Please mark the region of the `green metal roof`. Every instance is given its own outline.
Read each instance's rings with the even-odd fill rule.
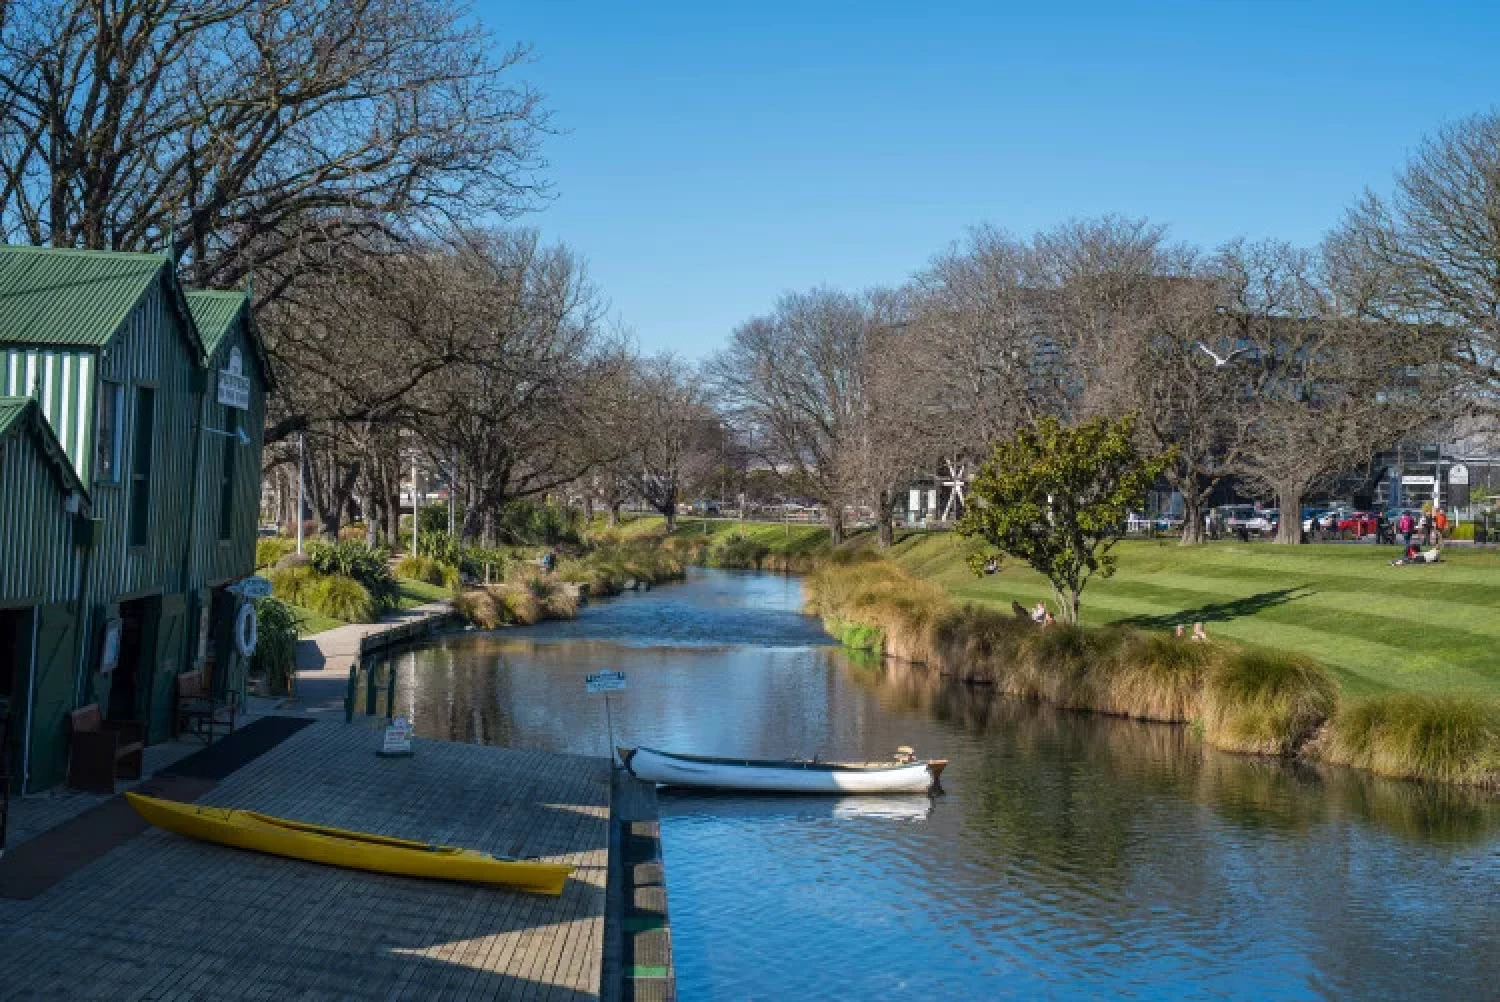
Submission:
[[[89,504],[89,497],[61,445],[56,438],[37,401],[30,397],[12,397],[0,396],[0,442],[28,430],[37,436],[39,451],[50,462],[62,488],[78,492],[83,498],[85,512]]]
[[[270,363],[249,310],[250,294],[244,291],[195,290],[186,292],[185,297],[202,341],[210,367],[216,364],[214,356],[243,313],[245,325],[244,331],[255,359],[260,368],[265,388],[270,389],[274,384]]]
[[[169,263],[162,255],[15,246],[4,246],[0,248],[0,343],[102,347],[108,343]]]
[[[212,357],[223,339],[231,330],[241,310],[248,301],[248,294],[237,291],[203,291],[186,291],[185,296],[194,321],[197,326],[207,357]]]

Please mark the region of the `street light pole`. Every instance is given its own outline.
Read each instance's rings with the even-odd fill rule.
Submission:
[[[411,554],[414,556],[418,555],[419,528],[420,514],[420,505],[418,489],[418,474],[417,461],[414,454],[412,467],[413,530]]]
[[[299,468],[297,506],[295,515],[296,523],[296,553],[302,556],[304,549],[304,533],[305,457],[305,433],[299,432],[298,438]]]

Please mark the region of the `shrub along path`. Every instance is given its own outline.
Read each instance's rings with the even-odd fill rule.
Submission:
[[[1083,595],[1083,619],[1090,625],[1125,622],[1147,630],[1170,630],[1175,623],[1205,622],[1211,635],[1253,645],[1307,654],[1326,665],[1346,695],[1356,697],[1394,691],[1500,695],[1500,552],[1445,548],[1443,564],[1392,568],[1395,547],[1360,544],[1283,547],[1265,543],[1215,543],[1185,549],[1172,540],[1126,541],[1116,545],[1120,565],[1114,578],[1092,581]],[[1029,568],[1007,561],[996,575],[976,578],[963,562],[969,542],[948,533],[913,534],[899,541],[890,555],[909,572],[942,586],[957,599],[1006,608],[1015,600],[1029,607],[1039,599],[1051,600],[1050,585]]]

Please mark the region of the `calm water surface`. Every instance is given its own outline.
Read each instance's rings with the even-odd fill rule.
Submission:
[[[804,615],[794,578],[699,571],[688,582],[589,606],[577,621],[497,634],[458,634],[396,657],[404,668],[402,701],[422,735],[481,743],[604,755],[608,747],[601,701],[582,692],[584,673],[606,667],[625,670],[631,688],[614,699],[614,726],[620,742],[702,753],[770,757],[885,758],[901,743],[951,761],[942,796],[828,800],[665,794],[662,824],[679,991],[684,1000],[1088,998],[1500,999],[1500,803],[1451,792],[1204,752],[1182,729],[1051,711],[947,684],[916,668],[850,660]]]

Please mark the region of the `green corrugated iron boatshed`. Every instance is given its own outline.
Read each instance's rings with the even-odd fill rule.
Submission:
[[[19,777],[32,774],[34,787],[52,785],[61,779],[66,749],[57,747],[65,715],[72,707],[77,630],[77,591],[83,526],[89,512],[89,498],[37,402],[28,397],[0,397],[0,547],[0,695],[14,711],[19,726],[7,729],[9,774]]]
[[[78,561],[70,708],[97,701],[109,718],[147,720],[152,742],[171,736],[175,677],[213,657],[215,668],[237,660],[224,658],[235,607],[223,587],[251,572],[259,490],[260,448],[268,374],[244,293],[199,294],[200,306],[192,306],[167,258],[158,255],[0,246],[0,393],[35,398],[91,502],[91,518]],[[40,789],[61,772],[34,754],[28,789]],[[35,747],[55,747],[45,721],[32,720]],[[29,539],[4,538],[5,547],[33,545]],[[50,678],[36,683],[61,688],[64,683]],[[221,676],[218,687],[237,681]]]

